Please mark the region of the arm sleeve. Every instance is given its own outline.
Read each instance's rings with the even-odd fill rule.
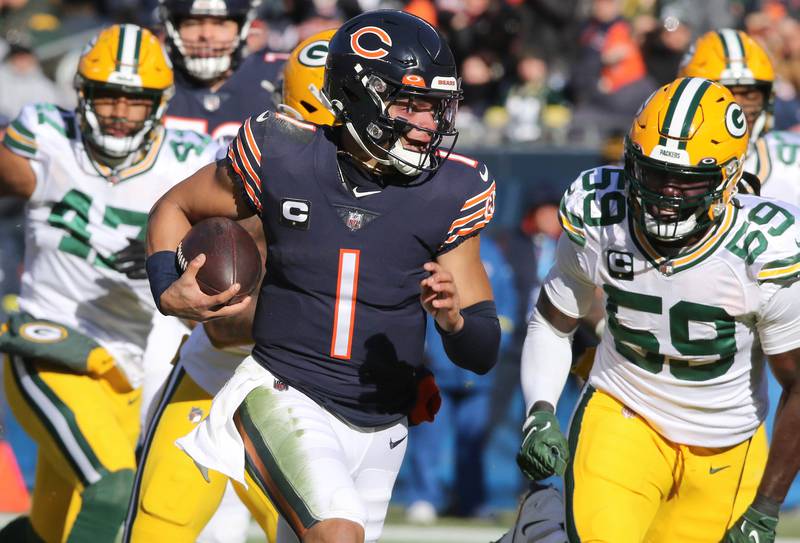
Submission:
[[[545,280],[543,287],[548,297],[555,307],[568,316],[575,318],[579,318],[587,314],[592,304],[595,286],[588,271],[586,262],[577,245],[563,234],[559,239],[556,254],[556,261]]]
[[[765,304],[760,318],[757,325],[763,352],[767,355],[779,354],[800,347],[800,302],[800,281],[795,281],[789,285],[778,288]]]
[[[523,349],[521,364],[521,380],[527,413],[536,401],[546,401],[555,407],[568,377],[571,365],[572,355],[572,333],[564,334],[553,327],[536,308],[529,323]]]

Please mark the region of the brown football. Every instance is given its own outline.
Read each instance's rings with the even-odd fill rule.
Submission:
[[[240,291],[228,303],[236,303],[252,293],[259,284],[262,268],[262,259],[256,244],[250,234],[235,221],[222,217],[213,217],[199,222],[193,226],[180,243],[177,249],[177,260],[183,272],[190,262],[200,254],[206,254],[206,261],[198,272],[196,279],[200,288],[205,294],[214,295],[224,291],[236,282],[240,283]]]

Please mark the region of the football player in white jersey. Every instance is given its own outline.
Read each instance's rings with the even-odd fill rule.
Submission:
[[[202,530],[203,537],[209,537],[207,524],[223,498],[228,478],[217,472],[211,472],[206,482],[190,458],[173,445],[176,439],[188,433],[209,411],[212,399],[252,350],[251,333],[255,303],[250,308],[244,315],[206,322],[194,328],[181,348],[177,361],[153,414],[153,420],[146,433],[123,538],[125,542],[142,542],[167,541],[174,543],[195,541]],[[311,36],[299,44],[290,55],[285,67],[281,94],[284,102],[277,109],[298,119],[326,125],[333,125],[334,117],[319,100],[316,90],[322,87],[328,43],[336,30],[327,30]],[[276,541],[277,513],[269,503],[254,507],[254,500],[264,501],[236,484],[236,493],[249,505],[270,541]],[[240,223],[253,235],[263,255],[266,251],[263,229],[258,220],[248,219]],[[235,540],[236,527],[228,519],[224,541]],[[218,523],[219,511],[213,518]]]
[[[655,92],[640,108],[625,142],[625,168],[600,167],[582,173],[563,196],[560,217],[565,234],[559,242],[557,261],[546,281],[529,328],[522,359],[522,380],[528,412],[518,463],[532,480],[565,473],[566,526],[570,541],[637,542],[724,542],[774,541],[779,506],[797,472],[800,443],[800,388],[795,384],[800,360],[800,307],[796,302],[800,289],[800,231],[797,207],[769,199],[735,193],[749,142],[744,111],[726,87],[702,78],[681,78]],[[570,338],[579,318],[587,312],[596,286],[603,290],[608,322],[587,385],[571,422],[568,441],[560,432],[553,411],[570,368]],[[784,390],[769,458],[763,423],[767,410],[764,354]]]
[[[731,29],[722,29],[708,32],[698,39],[688,53],[679,71],[678,77],[703,77],[720,83],[729,88],[737,101],[744,109],[750,131],[750,143],[745,162],[745,171],[757,175],[761,185],[761,195],[800,205],[800,183],[797,178],[800,173],[800,135],[791,132],[771,130],[772,118],[774,71],[773,65],[765,49],[744,32]]]
[[[154,202],[169,188],[215,158],[216,147],[207,136],[164,130],[161,119],[173,87],[173,72],[158,40],[148,31],[133,25],[116,25],[102,31],[83,51],[75,81],[80,103],[74,112],[46,104],[27,105],[9,128],[0,151],[0,193],[26,198],[26,243],[19,316],[12,317],[0,335],[0,351],[6,353],[5,387],[14,414],[40,447],[31,515],[7,526],[0,535],[1,541],[73,541],[112,542],[122,524],[134,477],[136,440],[138,436],[142,358],[155,310],[144,271],[142,245],[148,213]]]

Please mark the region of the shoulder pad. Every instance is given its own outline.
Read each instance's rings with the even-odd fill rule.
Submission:
[[[559,208],[559,219],[563,230],[570,240],[582,247],[586,245],[587,228],[612,225],[620,222],[626,217],[626,197],[624,192],[625,182],[622,169],[617,167],[604,166],[582,172],[566,191],[561,200]]]
[[[800,215],[800,209],[785,202],[752,196],[740,196],[738,199],[742,207],[739,212],[744,214],[745,220],[739,222],[735,233],[725,246],[729,251],[745,261],[751,277],[760,283],[769,282],[792,282],[800,278],[800,224],[796,221]]]
[[[28,158],[33,158],[39,153],[42,142],[52,138],[75,139],[74,112],[68,111],[48,103],[27,104],[21,111],[18,116],[8,127],[4,142],[12,151]]]
[[[267,110],[257,116],[252,117],[251,125],[256,141],[263,141],[263,150],[274,156],[282,154],[279,150],[291,148],[291,144],[305,145],[313,139],[318,127],[313,124],[298,120],[284,114]]]

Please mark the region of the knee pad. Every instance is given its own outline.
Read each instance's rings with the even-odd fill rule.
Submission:
[[[107,473],[98,481],[84,488],[81,494],[82,505],[71,531],[66,543],[93,543],[114,542],[122,526],[126,514],[134,480],[134,470],[126,469]]]

